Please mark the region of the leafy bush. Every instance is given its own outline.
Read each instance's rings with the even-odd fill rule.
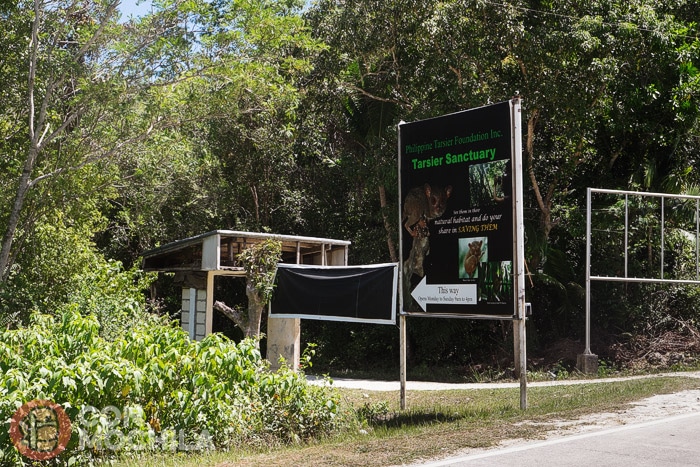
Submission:
[[[120,261],[107,260],[96,262],[92,268],[74,277],[74,287],[68,295],[67,303],[58,308],[58,315],[70,310],[78,312],[84,316],[89,315],[94,315],[100,326],[100,335],[108,340],[114,340],[122,333],[129,330],[138,323],[147,320],[151,320],[153,316],[144,312],[144,292],[157,277],[157,273],[145,273],[136,267],[126,270]]]
[[[68,310],[58,319],[45,315],[34,315],[29,327],[0,333],[0,419],[4,421],[0,433],[0,465],[21,464],[22,458],[9,439],[10,418],[22,404],[35,399],[48,399],[60,404],[71,419],[73,430],[68,448],[54,463],[86,463],[96,458],[107,457],[127,451],[201,449],[226,449],[250,443],[290,443],[322,436],[340,428],[339,396],[332,388],[308,385],[304,376],[285,367],[273,373],[259,353],[255,340],[245,340],[237,344],[220,335],[214,334],[199,342],[191,341],[185,332],[169,323],[146,321],[111,341],[101,336],[98,320],[92,315],[84,316],[74,310]]]
[[[48,211],[38,219],[34,228],[27,233],[27,238],[17,239],[18,247],[17,258],[9,269],[7,278],[0,283],[0,313],[11,314],[19,312],[21,322],[27,322],[30,314],[35,311],[46,313],[54,311],[68,301],[69,295],[78,289],[80,278],[90,275],[94,271],[104,268],[105,259],[97,251],[92,240],[94,233],[103,227],[101,217],[90,209],[86,210],[84,219],[79,220],[69,217],[60,209]]]

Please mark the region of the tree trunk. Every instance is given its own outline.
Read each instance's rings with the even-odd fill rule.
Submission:
[[[4,282],[8,278],[10,270],[10,255],[17,227],[20,220],[20,215],[25,199],[30,187],[30,179],[38,153],[37,149],[34,145],[30,150],[30,153],[27,158],[19,183],[8,221],[0,250],[0,282]]]
[[[550,216],[549,215],[549,207],[541,192],[535,173],[534,166],[534,145],[535,129],[539,113],[537,109],[534,109],[531,114],[528,120],[526,141],[527,165],[527,170],[539,208],[540,208],[541,213],[540,217],[543,229],[545,230],[545,237],[548,236],[548,232],[552,228],[548,228]]]
[[[252,285],[246,285],[246,294],[248,298],[248,306],[247,313],[235,309],[230,307],[223,302],[219,301],[214,301],[213,308],[219,311],[236,324],[244,333],[245,337],[257,338],[260,334],[260,330],[262,314],[264,310],[264,306],[261,298],[255,289]]]
[[[29,128],[30,146],[17,189],[0,249],[0,282],[4,282],[9,275],[10,255],[14,238],[19,221],[22,208],[28,191],[31,185],[31,177],[40,149],[39,136],[45,120],[47,99],[51,92],[52,86],[47,86],[46,95],[38,116],[38,122],[35,122],[35,110],[34,87],[37,70],[39,31],[41,16],[39,2],[34,1],[34,18],[32,26],[32,35],[30,45],[30,57],[28,73],[28,88]]]
[[[248,313],[247,326],[243,329],[246,337],[258,337],[260,334],[260,328],[262,315],[264,306],[262,298],[258,292],[252,284],[247,283],[246,288],[246,294],[248,298]]]
[[[392,262],[398,262],[397,249],[393,237],[393,231],[391,222],[389,220],[387,213],[387,204],[385,187],[383,185],[379,185],[380,206],[381,210],[387,238],[387,244],[389,251],[390,257]]]
[[[548,238],[551,231],[554,226],[551,215],[552,201],[557,184],[556,180],[552,182],[546,195],[543,195],[535,173],[534,162],[534,145],[535,131],[539,113],[538,109],[533,109],[528,119],[527,126],[527,132],[525,146],[527,171],[540,212],[540,228],[543,235],[543,240],[546,245]],[[542,251],[533,252],[530,260],[532,267],[536,269],[540,263]]]

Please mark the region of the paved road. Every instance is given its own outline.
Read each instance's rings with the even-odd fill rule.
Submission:
[[[635,403],[621,413],[593,414],[580,422],[586,431],[571,432],[553,436],[545,441],[517,441],[509,447],[493,448],[443,460],[414,464],[421,467],[466,466],[568,467],[585,466],[605,467],[610,466],[652,467],[700,466],[700,388],[673,394],[659,395]],[[407,390],[477,389],[503,387],[518,387],[520,383],[453,384],[408,381]],[[700,378],[700,372],[681,372],[641,376],[571,381],[557,381],[528,383],[529,387],[591,383],[600,383],[623,380],[675,376]],[[352,380],[334,378],[333,386],[377,391],[399,391],[399,381]],[[321,379],[311,378],[317,384],[324,384]]]
[[[422,467],[495,466],[539,467],[586,466],[594,466],[598,467],[615,466],[653,467],[696,466],[700,465],[700,412],[698,411],[651,421],[554,439],[542,442],[533,442],[507,448],[489,450],[476,454],[468,455],[425,464],[416,464]]]

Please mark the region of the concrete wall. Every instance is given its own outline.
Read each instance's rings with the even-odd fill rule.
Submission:
[[[206,320],[207,294],[205,290],[190,288],[182,288],[181,326],[187,332],[191,339],[198,340],[202,340],[206,335]]]

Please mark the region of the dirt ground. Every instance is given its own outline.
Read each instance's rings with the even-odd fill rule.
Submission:
[[[630,404],[629,408],[616,412],[590,414],[574,420],[555,420],[550,423],[551,427],[549,437],[555,437],[598,430],[602,428],[608,428],[650,421],[694,411],[700,411],[700,372],[684,373],[669,373],[663,375],[679,375],[698,378],[698,389],[684,391],[677,393],[657,395]]]
[[[650,421],[694,411],[700,411],[700,372],[669,373],[664,375],[677,375],[698,378],[698,389],[684,391],[677,393],[658,395],[632,403],[629,408],[616,412],[591,414],[575,420],[561,420],[553,422],[550,437],[554,437],[597,430],[601,429]]]

